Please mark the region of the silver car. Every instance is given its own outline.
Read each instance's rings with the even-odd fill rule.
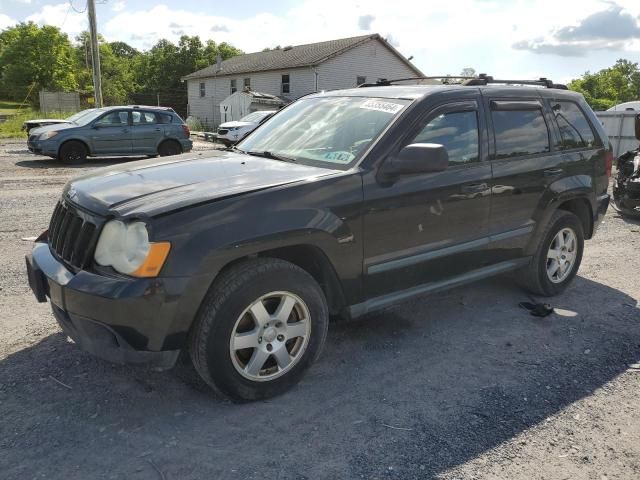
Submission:
[[[147,106],[123,106],[99,108],[87,110],[70,118],[70,122],[36,128],[30,131],[28,139],[28,147],[31,152],[49,156],[68,164],[79,164],[85,162],[88,156],[128,156],[133,155],[168,156],[190,151],[192,147],[189,128],[176,112],[171,108]]]

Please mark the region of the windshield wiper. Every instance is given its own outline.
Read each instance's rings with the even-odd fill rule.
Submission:
[[[235,145],[234,144],[231,148],[231,150],[236,151],[243,154],[248,153],[243,150],[239,148]]]
[[[254,156],[277,160],[288,162],[297,162],[297,160],[293,158],[285,156],[268,151],[247,151],[243,153],[245,153]]]

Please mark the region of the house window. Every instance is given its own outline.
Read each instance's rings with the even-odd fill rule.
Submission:
[[[356,85],[358,86],[363,84],[366,83],[366,76],[357,76]]]
[[[281,77],[281,93],[284,94],[289,94],[290,92],[290,78],[289,74],[283,74]]]
[[[230,93],[232,94],[236,92],[237,90],[236,80],[235,79],[231,79],[230,82]]]
[[[244,89],[247,90],[251,90],[251,81],[250,77],[246,77],[248,78],[244,78]]]
[[[199,93],[200,97],[204,97],[205,95],[205,83],[203,82],[202,81],[199,85]]]

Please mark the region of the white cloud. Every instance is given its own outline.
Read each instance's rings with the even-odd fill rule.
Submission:
[[[2,30],[6,28],[16,24],[17,22],[8,16],[0,13],[0,30]]]
[[[45,5],[38,11],[27,17],[24,21],[31,21],[40,25],[50,25],[59,27],[64,31],[73,36],[88,28],[87,13],[78,13],[70,8],[70,3],[60,3],[52,5]]]
[[[112,7],[111,10],[115,12],[119,12],[125,9],[125,2],[124,0],[120,0],[115,2],[114,2]]]

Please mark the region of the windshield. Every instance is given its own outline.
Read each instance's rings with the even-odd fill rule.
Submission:
[[[299,100],[270,119],[245,140],[237,146],[242,151],[278,158],[284,158],[296,161],[309,162],[315,165],[333,168],[338,165],[345,167],[354,163],[361,157],[371,143],[403,108],[411,102],[405,100],[356,97],[313,97]]]
[[[245,122],[258,122],[264,118],[265,117],[274,113],[273,111],[257,111],[251,113],[240,119],[240,121]]]
[[[86,125],[105,112],[107,110],[100,108],[96,108],[94,109],[89,109],[79,112],[71,117],[70,116],[67,120],[72,122],[78,125],[82,126]]]

